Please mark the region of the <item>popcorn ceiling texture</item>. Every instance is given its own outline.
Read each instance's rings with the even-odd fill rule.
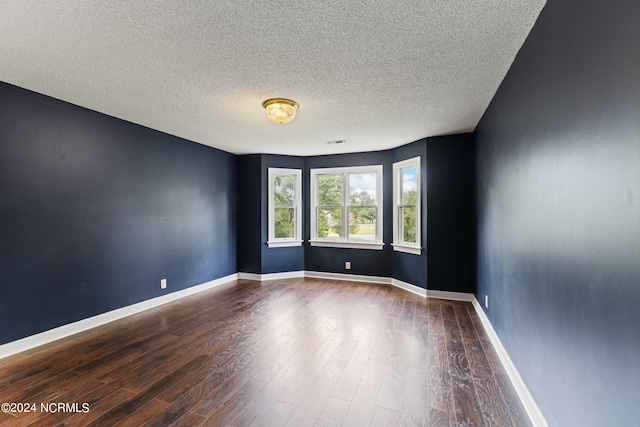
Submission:
[[[473,131],[545,4],[544,0],[416,0],[401,2],[378,0],[365,1],[307,0],[269,2],[253,0],[188,1],[59,0],[53,1],[9,0],[0,2],[0,80],[88,108],[233,153],[275,153],[301,156],[387,149],[430,136]],[[301,104],[295,120],[283,126],[269,122],[261,105],[265,98],[288,97]],[[325,141],[343,139],[347,143],[327,145]]]

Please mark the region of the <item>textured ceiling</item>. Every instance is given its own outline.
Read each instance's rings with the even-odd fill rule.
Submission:
[[[387,149],[430,136],[473,131],[544,5],[545,0],[412,0],[403,2],[387,0],[352,1],[320,0],[273,1],[241,0],[198,1],[64,0],[47,1],[0,0],[0,80],[139,124],[234,153],[268,153],[311,155]],[[301,104],[294,122],[278,126],[268,120],[260,104],[270,97],[288,97]],[[345,139],[346,144],[328,145],[327,141]]]

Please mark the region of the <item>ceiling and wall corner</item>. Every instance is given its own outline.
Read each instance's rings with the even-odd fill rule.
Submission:
[[[514,0],[497,2],[428,0],[403,4],[379,0],[361,4],[335,1],[253,2],[92,1],[64,0],[48,2],[8,0],[0,4],[0,80],[14,85],[235,154],[270,153],[304,156],[390,149],[425,137],[473,131],[544,6],[545,0]],[[301,104],[296,119],[287,125],[275,125],[267,119],[261,103],[271,97],[289,97]],[[327,145],[326,141],[344,139],[347,143]]]

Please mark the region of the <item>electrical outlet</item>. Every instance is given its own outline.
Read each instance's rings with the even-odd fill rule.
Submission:
[[[346,263],[345,261],[345,269],[350,270],[351,268],[351,262],[347,261]]]
[[[488,308],[489,304],[489,299],[488,295],[485,295],[485,308]]]
[[[166,278],[162,278],[164,279],[161,279],[161,284],[160,282],[161,289],[165,289],[167,286],[167,282]]]

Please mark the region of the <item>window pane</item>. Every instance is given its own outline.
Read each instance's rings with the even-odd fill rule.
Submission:
[[[295,176],[274,176],[274,206],[294,206],[295,192]]]
[[[342,234],[342,208],[318,208],[317,215],[317,234],[318,238],[325,238],[334,239],[341,238]]]
[[[401,169],[402,181],[402,204],[416,204],[417,198],[417,168],[413,167],[411,168]]]
[[[372,206],[376,205],[376,173],[368,173],[364,174],[349,174],[349,188],[350,204],[356,206]]]
[[[275,208],[274,211],[275,238],[295,238],[295,208]]]
[[[349,240],[374,241],[376,240],[376,208],[350,208],[349,213],[349,217],[350,221],[349,226]]]
[[[318,205],[323,206],[343,206],[342,189],[342,176],[338,175],[320,175],[317,180],[318,192]]]
[[[402,207],[401,210],[403,222],[402,221],[403,235],[403,241],[409,243],[416,243],[416,207]]]

